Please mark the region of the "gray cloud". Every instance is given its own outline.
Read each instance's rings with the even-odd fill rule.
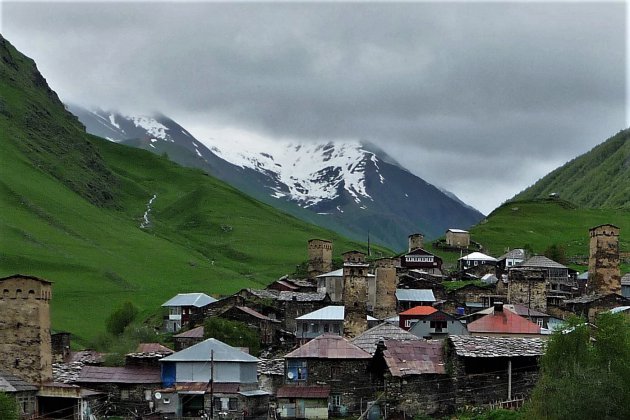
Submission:
[[[449,188],[485,212],[544,175],[545,171],[587,150],[625,126],[625,5],[621,3],[468,3],[325,4],[298,3],[5,3],[3,7],[3,34],[36,62],[51,84],[66,101],[139,112],[158,110],[178,120],[200,126],[206,121],[232,125],[271,136],[305,139],[365,139],[386,148],[397,160],[428,181]],[[445,170],[453,159],[467,159],[466,171]]]

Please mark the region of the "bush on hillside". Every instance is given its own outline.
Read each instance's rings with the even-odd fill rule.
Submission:
[[[111,334],[115,336],[120,336],[124,332],[126,327],[132,323],[138,313],[138,309],[130,302],[125,302],[122,306],[111,314],[106,321],[106,331]]]
[[[215,317],[211,317],[204,322],[204,338],[214,338],[227,344],[234,347],[248,347],[251,355],[258,355],[260,351],[260,336],[258,332],[244,323]]]

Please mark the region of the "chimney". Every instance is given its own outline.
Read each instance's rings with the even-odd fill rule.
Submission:
[[[494,312],[503,312],[503,302],[494,302],[493,307],[494,305]]]

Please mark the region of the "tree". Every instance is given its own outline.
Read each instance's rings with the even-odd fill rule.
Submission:
[[[7,420],[17,420],[19,419],[17,402],[14,398],[8,395],[4,392],[0,392],[0,419]]]
[[[138,309],[130,302],[125,302],[122,306],[110,315],[106,321],[106,331],[115,336],[120,336],[124,331],[127,326],[134,320],[138,313]]]
[[[607,419],[630,418],[630,338],[630,320],[621,314],[602,313],[596,320],[596,327],[592,327],[579,317],[570,319],[563,329],[553,334],[541,362],[541,376],[534,390],[531,400],[525,410],[527,418],[538,419]]]
[[[241,322],[224,319],[217,317],[211,317],[206,320],[204,324],[204,338],[214,338],[231,346],[238,347],[248,347],[251,354],[257,355],[260,350],[260,336],[258,332],[246,324]]]
[[[543,254],[548,258],[559,263],[563,264],[567,264],[568,260],[566,255],[566,251],[564,247],[557,244],[553,244],[545,250]]]

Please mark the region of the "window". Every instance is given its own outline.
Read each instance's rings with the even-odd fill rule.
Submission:
[[[229,398],[229,404],[228,409],[231,411],[236,411],[238,408],[238,399],[236,398]]]
[[[340,325],[336,323],[334,324],[333,325],[333,331],[338,334],[340,333]]]
[[[538,320],[537,318],[537,322],[536,320],[538,326],[542,327],[543,325],[543,320],[544,319],[540,318]]]
[[[287,382],[301,381],[305,381],[307,378],[307,367],[306,360],[289,360],[287,363]]]
[[[340,379],[342,375],[342,372],[341,367],[337,366],[333,366],[332,368],[331,366],[331,373],[330,375],[331,379]]]
[[[308,324],[306,323],[302,323],[302,331],[303,333],[307,333],[308,331]]]
[[[341,406],[342,401],[341,396],[341,394],[332,394],[330,397],[330,405],[333,407],[337,407]]]
[[[323,329],[324,333],[328,333],[330,328],[328,323],[326,323],[325,325],[324,323]]]
[[[317,323],[313,323],[312,326],[312,332],[314,333],[318,333],[319,331],[319,324]]]
[[[447,329],[447,322],[445,321],[431,321],[430,324],[430,328],[435,330],[436,333],[442,332]]]
[[[213,400],[213,410],[222,410],[222,402],[220,397],[214,397]]]
[[[128,389],[121,389],[120,394],[121,401],[122,400],[127,400],[130,398],[130,394]]]

